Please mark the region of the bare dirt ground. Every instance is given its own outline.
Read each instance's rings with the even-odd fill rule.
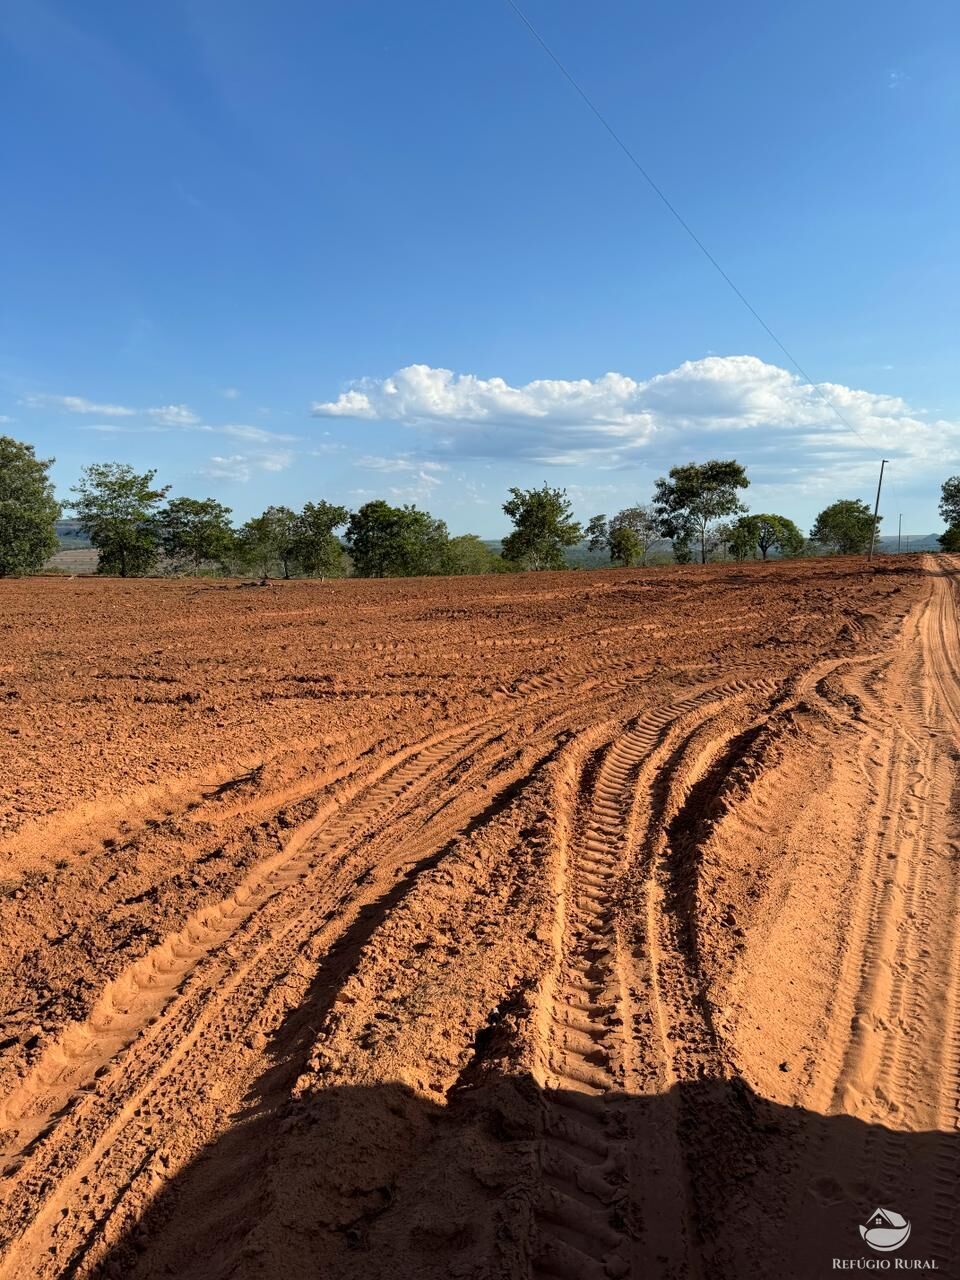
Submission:
[[[815,1277],[867,1252],[857,1228],[879,1203],[913,1222],[901,1259],[937,1258],[941,1275],[960,1276],[960,982],[956,774],[960,743],[958,561],[904,557],[739,566],[380,583],[235,584],[38,579],[0,584],[0,938],[0,1277],[184,1277],[190,1280],[696,1277]]]

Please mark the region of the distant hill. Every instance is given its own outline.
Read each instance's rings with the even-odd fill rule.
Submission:
[[[85,532],[81,529],[79,520],[64,518],[56,521],[56,533],[62,547],[73,550],[89,548],[91,544]]]

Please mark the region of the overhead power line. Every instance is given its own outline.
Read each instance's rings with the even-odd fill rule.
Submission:
[[[515,0],[505,1],[556,67],[673,217],[740,301],[801,376],[847,429],[869,447],[873,447],[808,373],[760,314],[725,270],[606,117],[552,49]]]

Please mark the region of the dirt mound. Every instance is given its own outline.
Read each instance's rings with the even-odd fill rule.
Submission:
[[[903,557],[870,570],[856,560],[400,582],[292,583],[253,593],[214,583],[41,580],[3,583],[0,767],[12,784],[0,817],[0,1276],[233,1277],[616,1277],[815,1276],[864,1251],[857,1225],[884,1204],[914,1223],[903,1257],[938,1257],[941,1274],[956,1274],[960,1043],[955,785],[960,725],[955,566]]]

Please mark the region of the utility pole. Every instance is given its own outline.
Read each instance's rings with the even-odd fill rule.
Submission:
[[[868,561],[872,561],[873,557],[876,538],[877,526],[877,520],[884,468],[889,459],[882,459],[875,506]]]
[[[901,542],[902,520],[902,512],[898,517],[898,542],[897,551],[899,555],[901,548]]]

